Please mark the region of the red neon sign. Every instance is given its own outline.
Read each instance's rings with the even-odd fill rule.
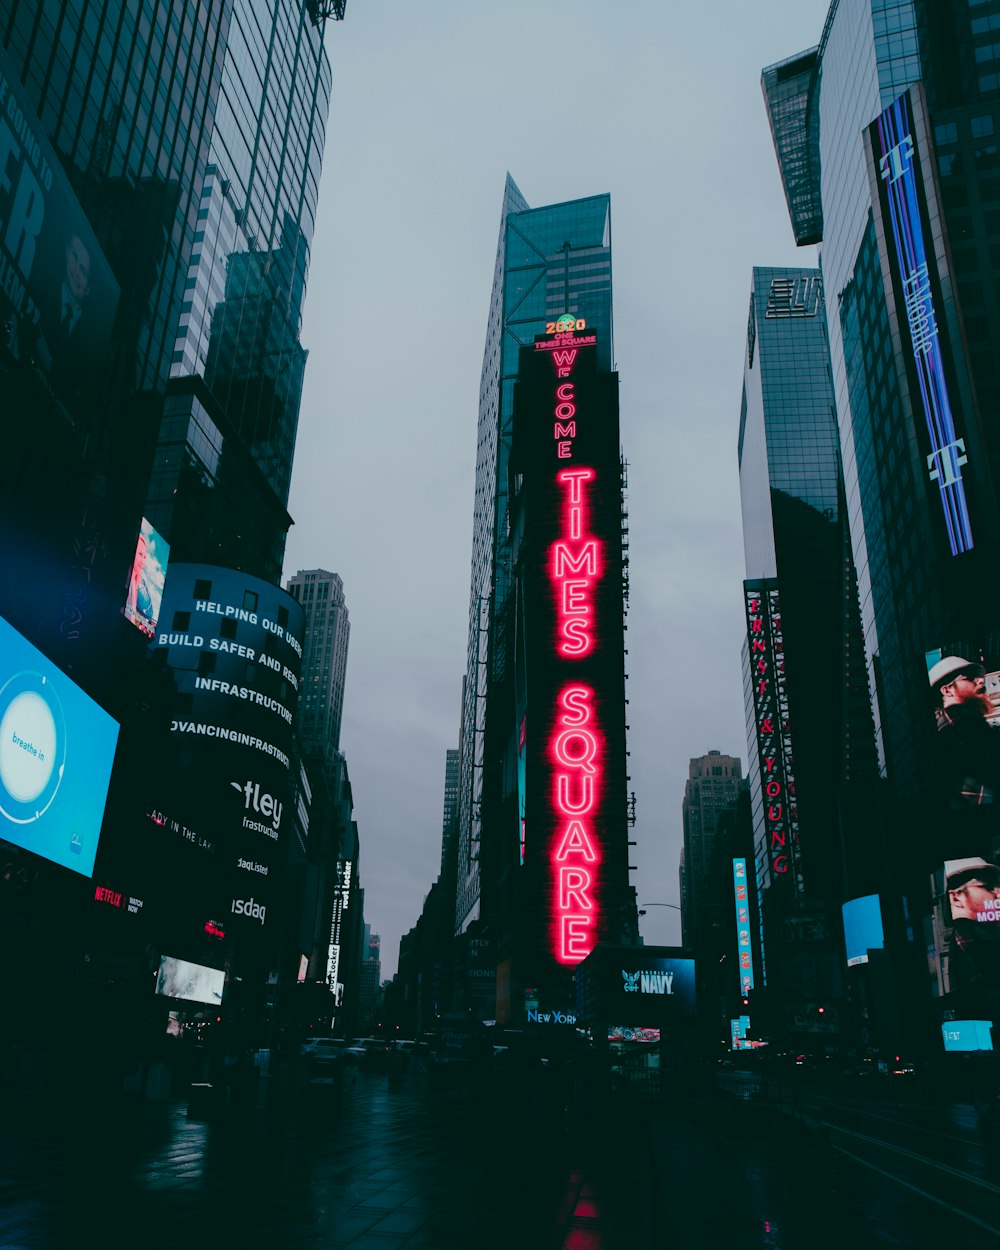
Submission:
[[[602,795],[604,737],[598,720],[594,688],[568,676],[556,687],[555,712],[548,747],[551,770],[551,809],[554,835],[550,845],[551,903],[551,933],[556,961],[567,966],[583,961],[596,944],[600,912],[598,879],[602,855],[596,825]],[[596,590],[605,569],[602,544],[591,531],[589,514],[590,492],[597,475],[593,467],[574,465],[554,470],[554,484],[559,503],[560,526],[558,536],[549,549],[547,572],[555,606],[555,659],[559,665],[582,660],[594,651],[597,637]],[[571,377],[579,347],[568,335],[559,347],[550,347],[555,376],[553,392],[552,425],[556,461],[572,461],[578,423],[576,385]]]

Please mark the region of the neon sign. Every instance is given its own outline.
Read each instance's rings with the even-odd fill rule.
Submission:
[[[785,675],[785,662],[778,590],[772,586],[760,590],[745,583],[745,598],[759,768],[769,865],[774,878],[790,878],[796,893],[801,893],[803,886],[799,848],[799,833]]]

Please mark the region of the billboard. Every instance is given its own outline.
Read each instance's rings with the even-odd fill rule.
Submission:
[[[794,770],[786,688],[785,663],[781,614],[777,584],[772,580],[744,583],[744,589],[753,700],[754,729],[758,760],[770,882],[789,881],[797,896],[803,889]]]
[[[1000,652],[994,636],[993,646],[986,640],[966,640],[925,652],[925,661],[935,724],[934,750],[942,798],[951,810],[970,810],[1000,803]]]
[[[518,752],[523,758],[523,777],[519,775],[520,853],[545,960],[569,969],[584,960],[605,933],[628,882],[625,777],[624,658],[621,542],[622,518],[617,374],[597,372],[597,341],[583,321],[568,317],[550,325],[551,332],[522,348],[516,389],[512,456],[520,581],[518,632]]]
[[[693,957],[681,954],[676,948],[644,946],[614,946],[601,944],[577,970],[577,1018],[588,1025],[596,1021],[614,1022],[616,1026],[659,1028],[692,1019],[696,1012],[695,965]]]
[[[942,1023],[943,1044],[946,1051],[993,1051],[992,1022],[988,1020],[951,1020]]]
[[[745,858],[733,858],[734,893],[736,918],[738,961],[741,995],[746,996],[754,987],[754,976],[750,929],[747,866]]]
[[[842,911],[847,967],[869,963],[869,950],[884,948],[884,936],[879,895],[868,895],[848,901],[842,905]]]
[[[253,941],[277,927],[282,869],[287,857],[286,839],[291,822],[293,726],[300,677],[304,618],[300,605],[278,587],[244,573],[216,566],[174,563],[165,589],[160,620],[152,639],[153,653],[171,679],[169,702],[164,708],[167,759],[149,780],[144,801],[153,843],[160,851],[157,879],[175,914],[184,908],[200,928],[209,917],[237,937]]]
[[[167,956],[161,956],[155,990],[156,994],[167,997],[214,1005],[222,1004],[225,981],[225,971]]]
[[[0,220],[5,226],[0,232],[0,343],[41,381],[75,418],[92,401],[109,353],[119,288],[89,223],[4,50],[0,46]]]
[[[93,872],[119,730],[118,723],[10,625],[0,617],[0,837],[88,878]]]
[[[927,113],[919,89],[913,88],[895,99],[868,128],[869,171],[884,268],[883,277],[890,311],[898,323],[916,434],[920,446],[926,488],[938,497],[935,510],[941,518],[940,532],[952,557],[973,550],[974,538],[967,479],[963,472],[975,457],[968,437],[974,432],[974,415],[963,414],[959,394],[971,395],[968,383],[959,388],[957,371],[965,366],[951,344],[954,333],[944,315],[940,267],[944,262],[944,252],[935,250],[932,226],[940,215],[929,174],[934,162],[929,146]]]
[[[169,555],[169,545],[147,519],[143,517],[126,586],[126,600],[122,610],[127,619],[149,637],[154,635],[159,616]]]

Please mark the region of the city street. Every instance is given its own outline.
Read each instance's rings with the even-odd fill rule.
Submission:
[[[413,1070],[398,1083],[377,1072],[349,1075],[343,1084],[288,1076],[202,1119],[189,1117],[186,1099],[161,1105],[93,1106],[6,1119],[1,1138],[0,1246],[27,1249],[84,1245],[110,1236],[129,1245],[325,1246],[355,1250],[456,1250],[468,1247],[577,1250],[735,1245],[783,1250],[817,1247],[917,1247],[955,1238],[956,1230],[991,1244],[1000,1231],[995,1209],[1000,1187],[1000,1150],[977,1130],[970,1109],[957,1105],[930,1110],[804,1094],[799,1118],[780,1114],[771,1106],[723,1095],[668,1105],[656,1113],[618,1098],[607,1118],[581,1110],[575,1118],[547,1098],[533,1103],[500,1092],[429,1089],[424,1072]]]

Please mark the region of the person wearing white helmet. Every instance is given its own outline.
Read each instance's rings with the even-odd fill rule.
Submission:
[[[945,862],[946,887],[951,920],[951,931],[945,950],[948,992],[967,989],[994,994],[1000,987],[1000,866],[988,863],[981,856]]]
[[[953,807],[980,806],[993,803],[1000,790],[1000,736],[987,719],[992,704],[985,692],[985,677],[982,664],[951,654],[939,660],[929,669],[929,682],[939,701],[936,716],[941,761],[950,802]]]

